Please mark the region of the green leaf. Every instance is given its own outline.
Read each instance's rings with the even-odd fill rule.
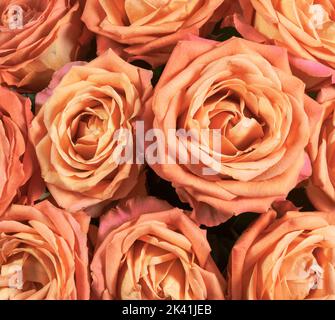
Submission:
[[[31,101],[31,110],[33,113],[34,115],[35,113],[35,102],[36,94],[27,93],[22,95],[30,99]]]
[[[154,88],[157,84],[164,70],[165,66],[166,65],[161,65],[163,66],[160,66],[153,70],[152,86],[153,84]]]
[[[318,93],[319,92],[317,92],[311,91],[313,92],[309,92],[307,93],[309,97],[310,97],[315,100],[317,99]]]
[[[49,191],[45,191],[38,200],[38,202],[41,202],[45,200],[51,195]]]
[[[209,39],[221,42],[225,41],[233,37],[242,37],[234,27],[228,27],[220,28],[220,26],[218,23],[209,37]]]
[[[211,254],[214,260],[221,271],[224,272],[228,264],[231,251],[235,243],[242,234],[254,220],[260,215],[256,213],[245,213],[234,217],[233,217],[226,222],[220,225],[215,227],[207,228],[207,238],[212,250]]]

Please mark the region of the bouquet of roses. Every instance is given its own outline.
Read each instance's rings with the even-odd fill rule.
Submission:
[[[40,0],[1,0],[0,8],[0,299],[103,300],[222,300],[226,299],[271,300],[335,299],[335,0]]]

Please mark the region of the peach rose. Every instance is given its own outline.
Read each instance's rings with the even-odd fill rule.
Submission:
[[[183,300],[196,299],[202,300],[213,299],[224,299],[224,281],[210,255],[211,250],[207,241],[205,231],[200,229],[182,210],[172,207],[163,201],[149,197],[132,199],[117,208],[112,210],[101,218],[97,239],[97,245],[91,265],[91,271],[93,280],[92,289],[97,298],[106,300],[115,299],[121,300],[132,299],[154,300],[169,299]]]
[[[30,110],[31,106],[30,100],[21,96],[6,88],[0,87],[0,169],[1,173],[0,184],[0,217],[11,203],[31,204],[40,197],[43,192],[43,183],[40,177],[40,172],[38,164],[36,162],[36,156],[34,148],[28,137],[28,127],[32,120],[33,116]]]
[[[179,40],[188,38],[188,34],[194,34],[198,35],[200,30],[211,18],[215,11],[225,0],[175,0],[169,1],[163,0],[152,0],[148,1],[136,0],[120,0],[111,2],[91,0],[87,0],[82,19],[90,30],[98,34],[97,40],[98,46],[98,54],[104,52],[108,47],[118,51],[122,56],[131,60],[141,59],[146,61],[152,65],[157,66],[163,64],[167,61],[172,50]]]
[[[164,179],[172,182],[182,200],[191,204],[195,211],[196,218],[200,223],[210,226],[222,223],[230,217],[245,212],[266,212],[274,201],[285,199],[287,195],[298,183],[310,175],[310,162],[304,150],[308,142],[310,133],[318,116],[317,109],[313,109],[317,103],[304,94],[305,87],[302,81],[292,75],[289,66],[286,51],[277,47],[257,44],[238,38],[234,38],[222,43],[197,38],[192,41],[181,41],[175,49],[155,90],[153,99],[154,127],[162,130],[168,142],[163,148],[168,157],[175,152],[174,147],[179,145],[179,152],[184,150],[184,156],[178,158],[174,164],[167,160],[165,164],[156,163],[150,164],[156,173]],[[192,141],[191,145],[185,143],[177,131],[171,138],[170,128],[187,131],[200,132],[207,129],[210,137],[215,128],[218,133],[215,140],[221,143],[215,146],[212,140],[202,142]]]
[[[311,136],[311,142],[309,147],[310,155],[312,162],[313,173],[307,188],[307,193],[312,203],[318,210],[327,211],[335,211],[335,173],[334,169],[335,165],[335,148],[333,140],[335,136],[335,87],[329,87],[321,90],[318,99],[322,106],[322,116]]]
[[[334,259],[335,247],[335,213],[313,212],[304,212],[290,211],[280,218],[276,219],[276,213],[272,210],[262,216],[245,231],[233,247],[230,258],[228,275],[229,297],[233,299],[264,300],[291,300],[314,299],[335,299],[335,287],[334,283],[335,265]]]
[[[331,80],[334,84],[335,80],[335,18],[334,14],[335,4],[335,0],[317,0],[313,1],[309,0],[296,1],[254,0],[239,0],[240,8],[240,14],[236,14],[234,18],[234,23],[239,32],[247,39],[259,42],[274,44],[286,48],[290,54],[290,61],[293,67],[295,74],[300,77],[307,83],[307,87],[312,88],[319,85],[323,82]]]
[[[32,206],[13,205],[0,220],[0,300],[58,300],[89,299],[89,293],[87,235],[89,220],[88,216],[82,212],[73,215],[55,207],[47,201]]]
[[[73,66],[82,66],[86,64],[86,62],[82,61],[77,61],[69,63],[68,63],[54,73],[50,82],[46,88],[36,94],[35,99],[35,114],[37,114],[53,93],[53,92],[63,78],[69,71]]]
[[[30,133],[35,146],[43,177],[49,190],[59,206],[73,212],[88,208],[100,207],[109,202],[126,197],[136,185],[144,166],[128,162],[120,163],[115,155],[118,149],[128,143],[131,137],[126,136],[124,140],[118,138],[118,130],[126,130],[134,135],[134,122],[140,119],[144,120],[151,112],[149,101],[152,89],[150,81],[153,72],[138,68],[127,63],[110,50],[89,64],[73,66],[63,78],[60,75],[61,71],[56,73],[56,79],[62,79],[57,85],[53,84],[44,92],[42,97],[38,97],[38,101],[46,101],[33,121]],[[51,97],[45,97],[49,93]]]
[[[4,84],[8,86],[15,86],[25,90],[38,91],[45,87],[48,83],[54,71],[59,69],[65,64],[78,58],[81,54],[84,46],[88,45],[90,38],[88,31],[80,20],[82,12],[82,5],[81,0],[43,0],[39,1],[17,0],[5,0],[0,2],[0,84]]]

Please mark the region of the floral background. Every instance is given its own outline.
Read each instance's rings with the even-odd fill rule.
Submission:
[[[42,0],[2,0],[0,6],[0,299],[49,299],[53,300],[176,299],[204,300],[245,299],[252,300],[335,299],[335,120],[335,0],[147,0]],[[114,134],[119,129],[127,130],[134,139],[137,133],[136,121],[144,121],[144,131],[159,130],[165,138],[168,129],[197,130],[220,129],[220,150],[212,143],[184,147],[186,155],[197,157],[197,164],[183,162],[179,152],[175,163],[118,163],[112,154],[131,142],[117,139]],[[219,166],[214,175],[205,175],[203,169],[211,166],[194,149],[206,157],[214,156]],[[164,143],[158,146],[168,151],[171,145]],[[144,144],[142,152],[150,151],[150,145]],[[181,138],[174,136],[174,144]]]

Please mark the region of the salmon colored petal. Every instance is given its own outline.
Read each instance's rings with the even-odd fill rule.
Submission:
[[[90,0],[86,2],[82,18],[88,28],[92,31],[97,34],[98,53],[99,55],[109,48],[111,48],[126,60],[131,61],[139,59],[143,60],[149,63],[153,66],[158,66],[166,63],[173,48],[179,41],[188,39],[190,35],[198,35],[201,33],[206,35],[212,31],[215,23],[219,21],[221,17],[217,15],[216,10],[225,2],[222,0],[212,0],[172,1],[168,5],[164,3],[156,3],[154,7],[146,2],[142,2],[131,0],[123,0],[117,3],[98,3]],[[130,21],[126,25],[125,21]]]
[[[48,201],[44,201],[35,206],[12,205],[6,212],[4,216],[0,218],[0,247],[3,254],[0,263],[0,279],[5,280],[0,289],[0,296],[6,299],[25,300],[89,300],[90,294],[88,267],[88,257],[87,236],[89,217],[83,213],[77,213],[74,218],[70,213],[55,207]],[[17,287],[13,287],[13,280],[17,276]]]
[[[154,115],[153,127],[163,133],[166,142],[160,151],[165,158],[159,163],[148,163],[160,177],[171,182],[182,201],[190,204],[193,209],[193,217],[201,224],[212,226],[225,222],[229,217],[246,212],[266,213],[273,202],[284,200],[293,188],[311,175],[310,155],[304,152],[310,138],[310,130],[316,129],[323,108],[306,96],[304,83],[292,74],[287,50],[277,46],[261,44],[237,38],[232,38],[222,43],[198,38],[194,36],[189,40],[179,42],[172,54],[155,89],[152,104]],[[214,138],[204,141],[192,141],[192,146],[187,145],[183,140],[182,132],[201,137],[203,129],[210,134],[215,129],[218,133],[221,144],[214,146]],[[178,131],[171,138],[171,129]],[[151,151],[151,145],[147,144],[147,151]]]
[[[152,115],[150,103],[152,92],[151,78],[152,72],[134,66],[124,61],[110,49],[90,63],[76,62],[65,65],[64,68],[55,73],[53,79],[48,88],[37,95],[37,103],[42,103],[40,110],[33,121],[29,132],[36,149],[37,158],[41,168],[41,174],[50,192],[58,205],[73,213],[85,209],[88,214],[95,217],[100,215],[114,201],[126,198],[133,192],[138,192],[137,187],[144,185],[143,165],[126,162],[120,163],[117,152],[125,148],[124,139],[118,138],[118,131],[123,130],[128,134],[125,138],[129,146],[135,135],[135,121],[144,120],[146,126],[150,126]]]
[[[136,198],[128,200],[115,209],[110,210],[107,214],[101,217],[96,246],[91,266],[94,296],[102,300],[117,299],[153,299],[157,300],[170,299],[224,299],[224,291],[225,283],[210,255],[210,248],[207,242],[206,235],[189,217],[187,212],[172,207],[163,201],[148,196],[148,198]]]
[[[335,246],[333,239],[335,230],[333,212],[308,212],[288,211],[284,213],[285,208],[282,204],[280,214],[276,217],[276,212],[270,211],[266,214],[262,214],[242,235],[235,244],[230,256],[228,278],[229,295],[232,299],[267,300],[300,300],[327,299],[333,295],[334,288],[325,284],[332,280],[334,269],[332,257]],[[287,209],[295,209],[291,206],[286,206]]]

